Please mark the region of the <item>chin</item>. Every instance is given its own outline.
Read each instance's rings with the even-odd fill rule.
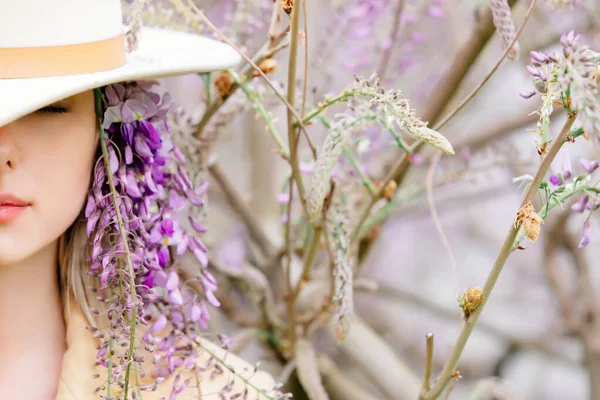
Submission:
[[[0,226],[0,268],[21,263],[38,262],[37,257],[41,257],[39,261],[43,260],[48,257],[53,257],[52,252],[57,250],[52,246],[57,246],[57,240],[52,240],[52,237],[44,238],[35,235],[41,233],[37,230],[32,234],[10,232],[12,231]]]
[[[18,263],[30,258],[33,252],[23,248],[22,238],[10,237],[10,236],[0,232],[0,268],[10,266]]]

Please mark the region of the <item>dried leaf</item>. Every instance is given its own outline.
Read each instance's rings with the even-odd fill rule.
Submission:
[[[530,202],[529,202],[518,211],[517,216],[515,220],[515,226],[520,227],[524,230],[526,235],[532,242],[536,241],[539,234],[540,229],[540,225],[543,221],[540,216],[536,213],[534,208]]]

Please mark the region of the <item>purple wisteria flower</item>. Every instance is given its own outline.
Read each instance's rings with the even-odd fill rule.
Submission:
[[[561,36],[562,52],[549,54],[533,51],[531,53],[531,64],[526,67],[533,80],[535,91],[521,93],[522,98],[530,98],[536,93],[551,94],[550,100],[563,102],[570,112],[576,112],[580,117],[586,137],[600,134],[600,120],[599,116],[600,105],[597,98],[598,88],[595,77],[599,54],[591,50],[586,46],[580,43],[580,36],[571,31]]]
[[[587,173],[592,173],[597,169],[600,164],[600,162],[598,161],[594,161],[586,159],[580,159],[580,163]]]
[[[205,328],[209,316],[205,302],[219,307],[219,303],[214,294],[217,288],[215,277],[205,268],[208,264],[207,249],[197,234],[206,232],[206,227],[190,216],[191,233],[180,224],[179,216],[189,204],[199,207],[203,205],[202,195],[207,189],[207,183],[195,188],[184,167],[185,157],[172,141],[165,117],[174,106],[168,93],[161,96],[150,89],[157,82],[131,82],[110,85],[103,88],[104,116],[102,123],[107,141],[108,163],[117,196],[117,203],[121,216],[133,269],[133,278],[127,268],[127,257],[109,187],[107,171],[103,163],[97,164],[85,211],[87,233],[92,250],[90,272],[99,278],[100,285],[97,291],[100,299],[108,304],[108,318],[113,321],[112,328],[115,336],[128,337],[131,333],[131,327],[122,317],[131,318],[133,308],[138,311],[139,322],[145,325],[154,316],[154,321],[142,338],[148,346],[154,346],[153,355],[155,362],[163,360],[165,365],[158,367],[161,374],[173,374],[178,366],[188,363],[195,356],[192,352],[176,353],[177,339],[176,331],[187,333],[196,331],[195,325]],[[200,264],[196,278],[204,290],[203,298],[181,281],[174,258],[189,251],[194,255]],[[100,347],[97,356],[101,365],[107,365],[108,338]],[[106,288],[121,294],[122,301],[115,301],[101,295]],[[183,390],[185,383],[172,389],[175,394]],[[130,282],[136,285],[133,291]]]
[[[589,244],[590,240],[591,227],[588,218],[584,223],[582,237],[578,246],[579,248],[583,248],[587,246]]]
[[[563,185],[565,181],[569,179],[572,175],[572,167],[570,158],[568,150],[563,148],[557,154],[555,158],[550,167],[553,175],[548,180],[555,186],[559,186]]]

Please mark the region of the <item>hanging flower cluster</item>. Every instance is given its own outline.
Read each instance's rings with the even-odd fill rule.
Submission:
[[[207,189],[207,183],[195,188],[184,168],[185,159],[182,153],[172,141],[165,118],[173,104],[168,93],[161,96],[150,89],[157,82],[132,82],[106,86],[101,91],[101,103],[96,107],[103,112],[102,131],[105,163],[97,163],[85,211],[87,222],[87,232],[92,248],[91,273],[99,278],[98,299],[107,304],[107,316],[111,324],[109,334],[105,336],[97,354],[97,360],[109,369],[109,383],[116,383],[123,388],[131,367],[129,361],[143,362],[144,357],[138,354],[133,345],[129,346],[128,354],[116,355],[122,365],[112,365],[114,357],[106,356],[119,344],[130,341],[137,323],[147,325],[152,316],[152,325],[146,330],[142,340],[147,350],[153,352],[154,363],[164,362],[158,370],[158,376],[164,377],[174,373],[182,365],[188,367],[194,364],[195,352],[175,352],[175,341],[184,339],[182,334],[197,331],[198,326],[205,328],[209,316],[205,302],[220,306],[214,295],[216,280],[206,268],[199,269],[195,279],[203,286],[204,298],[180,282],[175,257],[189,251],[194,254],[202,267],[208,266],[207,249],[197,235],[206,231],[205,227],[190,216],[191,231],[180,224],[178,214],[190,204],[200,208],[203,204],[202,195]],[[174,389],[174,393],[183,391],[186,382]]]
[[[526,66],[535,86],[535,91],[521,93],[522,97],[529,98],[538,93],[542,96],[543,104],[541,111],[540,132],[547,141],[547,133],[550,115],[552,111],[552,103],[561,103],[569,112],[576,113],[582,118],[585,135],[600,135],[600,106],[597,99],[598,87],[596,80],[596,70],[600,61],[600,56],[585,45],[580,44],[580,37],[572,31],[562,35],[561,42],[563,49],[561,54],[550,54],[533,51],[531,53],[531,65]]]

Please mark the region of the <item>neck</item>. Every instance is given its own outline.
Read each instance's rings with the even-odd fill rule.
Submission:
[[[0,314],[3,322],[0,325],[0,383],[39,379],[38,373],[43,373],[52,382],[58,381],[62,359],[65,349],[65,327],[57,275],[58,261],[57,256],[58,242],[54,242],[27,259],[11,265],[5,265],[0,268]]]

